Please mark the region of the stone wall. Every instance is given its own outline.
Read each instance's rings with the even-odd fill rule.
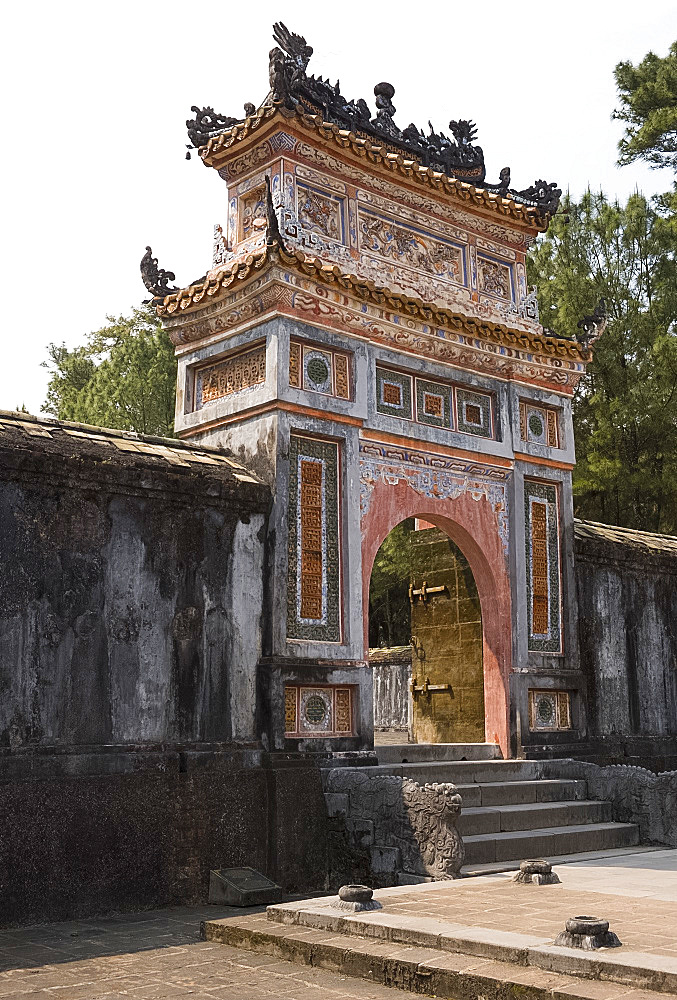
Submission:
[[[611,759],[627,758],[661,769],[677,764],[677,538],[578,521],[576,525],[575,544],[581,664],[586,678],[589,733],[599,752]]]
[[[291,890],[323,889],[326,871],[323,803],[319,771],[310,758],[291,753],[278,760],[263,751],[258,727],[256,695],[265,608],[265,531],[270,501],[270,489],[222,451],[2,412],[0,416],[0,750],[0,920],[4,923],[63,918],[111,910],[206,900],[209,867],[252,865]]]

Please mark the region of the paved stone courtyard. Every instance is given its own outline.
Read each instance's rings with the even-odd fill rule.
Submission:
[[[208,906],[200,909],[176,908],[90,920],[75,921],[0,931],[0,998],[10,1000],[167,1000],[279,1000],[392,1000],[397,997],[410,998],[414,995],[320,969],[310,968],[198,939],[200,921],[237,913],[256,912]]]
[[[562,884],[554,886],[526,886],[513,883],[509,873],[464,879],[450,887],[448,883],[429,883],[407,892],[400,889],[384,891],[378,894],[388,912],[426,917],[471,926],[555,938],[564,928],[565,919],[580,914],[593,914],[607,919],[626,949],[677,957],[677,851],[667,850],[555,866]]]
[[[174,908],[0,931],[0,1000],[97,1000],[183,998],[194,1000],[275,1000],[283,997],[287,1000],[390,1000],[415,994],[310,966],[297,964],[212,941],[199,941],[200,920],[241,919],[247,914],[263,914],[263,908],[249,910],[210,906],[198,908]],[[588,911],[608,919],[623,943],[623,953],[650,952],[663,961],[677,958],[677,851],[656,851],[576,862],[556,867],[563,884],[550,887],[512,885],[507,874],[443,883],[432,883],[378,892],[387,913],[461,923],[468,927],[553,936],[562,928],[564,917]],[[657,995],[617,984],[586,982],[582,996],[631,1000]],[[570,977],[554,976],[535,968],[521,971],[526,982],[557,988],[564,994],[572,989]],[[449,954],[448,961],[468,965],[468,973],[494,968],[499,976],[506,965]]]

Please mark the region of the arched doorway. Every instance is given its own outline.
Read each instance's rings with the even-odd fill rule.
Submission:
[[[485,724],[482,627],[480,599],[472,570],[460,547],[444,531],[425,521],[410,517],[395,527],[381,544],[372,567],[369,598],[369,657],[374,677],[374,722],[376,742],[396,742],[398,738],[420,743],[477,743],[485,741]]]
[[[414,517],[433,525],[445,533],[461,551],[471,569],[481,608],[484,718],[484,739],[488,742],[498,742],[505,758],[510,757],[509,687],[512,653],[511,598],[506,531],[506,507],[504,494],[490,489],[459,488],[446,497],[436,477],[430,477],[426,495],[412,486],[411,476],[392,475],[369,479],[362,508],[362,586],[365,653],[369,643],[369,593],[372,568],[379,548],[392,529],[406,519]]]

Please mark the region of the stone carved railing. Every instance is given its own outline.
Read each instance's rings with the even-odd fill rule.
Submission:
[[[656,773],[637,766],[621,765],[610,765],[602,766],[589,762],[574,760],[543,762],[543,777],[549,777],[585,779],[589,797],[606,800],[612,803],[614,821],[638,823],[641,842],[651,841],[677,848],[677,771]]]
[[[359,838],[362,847],[372,847],[372,857],[385,849],[391,851],[392,869],[437,879],[451,879],[459,877],[465,854],[463,842],[456,826],[463,802],[455,786],[449,783],[422,785],[410,779],[385,775],[370,775],[360,768],[341,768],[329,771],[326,780],[325,794],[330,816],[344,815],[346,828]]]

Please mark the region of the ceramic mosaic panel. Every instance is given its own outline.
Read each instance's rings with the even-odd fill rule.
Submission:
[[[477,253],[477,280],[479,292],[506,301],[510,301],[514,299],[512,267],[503,261],[489,258],[479,253]]]
[[[334,395],[339,398],[350,399],[350,360],[347,354],[291,340],[290,349],[289,382],[290,386],[327,395]]]
[[[412,407],[412,377],[393,370],[376,367],[376,407],[378,412],[411,420],[413,416]]]
[[[350,687],[328,686],[324,685],[308,687],[294,685],[285,687],[285,736],[295,738],[344,736],[353,734],[352,693]]]
[[[529,726],[532,731],[543,731],[566,730],[571,728],[570,691],[545,691],[529,690]]]
[[[304,437],[292,434],[290,439],[288,576],[287,635],[289,639],[326,642],[340,642],[339,590],[340,586],[338,466],[338,447],[336,443]]]
[[[258,219],[265,219],[266,215],[265,187],[261,186],[243,196],[240,200],[240,206],[239,210],[240,218],[240,240],[246,239],[254,234],[254,222]]]
[[[300,224],[303,228],[320,234],[338,242],[344,242],[344,199],[320,191],[297,181],[297,217]]]
[[[466,433],[484,437],[493,437],[492,402],[490,395],[457,388],[456,395],[457,426],[459,431]]]
[[[520,403],[520,432],[522,439],[527,442],[541,444],[554,448],[559,447],[559,423],[557,410],[532,404],[523,399]]]
[[[558,498],[556,485],[525,480],[524,488],[527,579],[528,648],[532,651],[561,653],[561,598]]]
[[[195,409],[199,410],[204,406],[227,396],[252,388],[265,382],[266,374],[266,354],[265,343],[256,348],[227,358],[214,364],[198,369],[195,375]]]
[[[465,284],[464,248],[452,243],[434,238],[430,235],[410,227],[405,229],[391,220],[361,210],[359,227],[360,239],[360,249],[423,272],[460,284]]]
[[[332,395],[333,388],[332,367],[332,356],[331,352],[312,347],[303,347],[303,389]]]
[[[450,386],[442,383],[438,383],[420,379],[416,379],[416,412],[418,422],[449,429],[453,426],[452,421],[452,391]]]

